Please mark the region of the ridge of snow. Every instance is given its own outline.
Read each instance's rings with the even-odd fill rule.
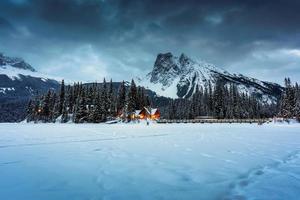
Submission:
[[[21,69],[28,70],[32,72],[36,72],[36,71],[30,64],[26,63],[23,59],[15,57],[11,57],[7,56],[2,53],[0,53],[0,66],[4,66],[7,65],[11,66],[15,68]]]
[[[22,76],[27,76],[35,78],[38,78],[45,82],[50,81],[55,81],[59,82],[63,79],[64,79],[65,84],[71,84],[77,81],[74,81],[66,79],[59,77],[52,76],[46,75],[42,73],[36,71],[32,71],[24,69],[16,68],[12,66],[8,65],[3,65],[5,66],[0,66],[0,75],[5,75],[12,80],[21,80],[22,78]]]
[[[7,91],[15,91],[15,88],[13,87],[0,87],[0,93],[6,94]]]
[[[11,80],[15,80],[19,79],[19,80],[23,78],[20,75],[33,77],[38,78],[45,82],[52,79],[48,77],[45,75],[38,72],[34,72],[29,70],[22,69],[13,67],[8,65],[3,65],[5,66],[0,66],[0,74],[8,76]],[[55,78],[52,78],[54,79],[55,81]]]

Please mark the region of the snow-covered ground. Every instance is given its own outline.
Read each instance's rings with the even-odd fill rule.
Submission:
[[[7,200],[83,200],[114,199],[118,200],[127,199],[169,199],[173,200],[206,199],[299,199],[300,193],[300,124],[266,124],[262,126],[251,124],[152,124],[148,126],[144,124],[85,124],[81,125],[69,124],[0,124],[0,199]]]

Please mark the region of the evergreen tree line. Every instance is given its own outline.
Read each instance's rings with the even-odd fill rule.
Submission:
[[[114,89],[112,80],[108,83],[104,80],[100,86],[96,83],[85,85],[76,82],[73,86],[65,86],[64,81],[62,81],[60,91],[58,92],[50,90],[44,95],[36,97],[29,102],[27,110],[27,121],[42,122],[54,122],[58,121],[64,123],[71,121],[77,123],[85,123],[83,122],[95,123],[104,122],[113,119],[122,113],[124,118],[124,119],[136,110],[141,109],[145,106],[149,106],[151,102],[149,98],[146,94],[144,88],[136,86],[135,82],[132,80],[129,89],[123,80],[118,90]]]
[[[167,109],[166,118],[173,119],[193,119],[199,116],[209,116],[220,119],[238,119],[259,118],[272,117],[276,115],[277,105],[275,104],[265,104],[259,101],[255,96],[244,93],[239,92],[236,84],[225,85],[222,80],[217,80],[216,84],[213,87],[210,82],[208,85],[203,88],[197,87],[195,92],[191,99],[179,99],[171,100]]]
[[[108,120],[113,119],[123,113],[122,118],[126,120],[128,116],[137,110],[141,109],[146,106],[154,105],[159,107],[163,118],[172,119],[193,119],[199,116],[209,116],[220,119],[233,119],[264,118],[279,116],[285,118],[291,118],[295,117],[300,120],[300,90],[297,82],[293,85],[288,77],[285,81],[285,88],[278,103],[268,104],[263,103],[255,96],[240,92],[236,84],[225,84],[222,80],[218,80],[214,86],[210,83],[203,87],[197,87],[193,96],[189,99],[171,99],[160,97],[152,97],[152,102],[143,87],[138,87],[132,79],[130,86],[126,86],[124,80],[120,85],[118,89],[114,89],[112,81],[106,83],[105,78],[103,84],[94,83],[86,85],[77,83],[72,86],[65,86],[63,80],[59,92],[49,90],[47,94],[36,97],[29,102],[27,113],[27,121],[31,121],[54,122],[58,120],[63,123],[70,121],[77,123],[85,123],[83,122],[95,123],[104,122]]]
[[[299,86],[297,82],[294,85],[290,82],[292,81],[288,78],[286,78],[285,81],[285,89],[281,97],[280,104],[280,106],[279,117],[288,118],[294,118],[294,117],[300,120],[300,90]]]

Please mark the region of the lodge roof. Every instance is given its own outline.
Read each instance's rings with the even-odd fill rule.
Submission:
[[[141,110],[135,110],[135,115],[139,115],[141,112]]]
[[[150,107],[151,111],[146,107],[142,108],[146,110],[144,111],[148,114],[153,115],[158,111],[158,108],[151,108]],[[133,113],[135,113],[135,115],[139,115],[142,111],[143,110],[137,110]]]
[[[153,115],[159,110],[157,108],[153,108],[152,110],[151,108],[151,115]]]

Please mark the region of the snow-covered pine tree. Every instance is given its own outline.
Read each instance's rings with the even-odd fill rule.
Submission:
[[[99,123],[103,121],[103,112],[102,108],[103,108],[102,104],[101,97],[100,93],[98,93],[95,101],[95,107],[91,114],[92,116],[92,122],[97,123]]]
[[[142,94],[142,87],[138,86],[140,87],[137,87],[137,96],[136,107],[139,109],[141,109],[144,104]]]
[[[29,122],[34,121],[34,117],[35,109],[34,111],[35,107],[35,103],[34,100],[29,100],[28,105],[26,110],[27,114],[26,117],[26,121]]]
[[[208,106],[207,105],[208,109],[207,114],[208,115],[212,116],[214,112],[214,102],[213,93],[211,81],[209,81],[208,84],[208,102],[207,100]]]
[[[200,115],[201,103],[201,94],[198,86],[197,84],[195,92],[192,97],[191,102],[189,114],[189,118],[192,119]]]
[[[290,107],[288,107],[290,114],[290,118],[294,117],[294,112],[296,101],[295,89],[291,83],[290,79],[288,77],[289,87],[287,91],[288,105]]]
[[[176,108],[174,104],[174,100],[172,99],[171,99],[168,105],[168,118],[171,119],[175,119]]]
[[[295,98],[292,95],[292,88],[291,83],[289,78],[285,78],[285,88],[284,92],[283,92],[281,97],[280,112],[280,116],[284,118],[291,118],[293,114],[292,111],[292,106],[291,104],[292,100],[290,99]]]
[[[143,106],[147,107],[151,107],[151,101],[149,96],[147,94],[145,97],[145,105]]]
[[[201,115],[206,116],[210,115],[211,111],[210,113],[209,103],[210,99],[209,100],[209,95],[207,85],[206,87],[205,85],[202,99],[203,109],[203,113],[202,111]]]
[[[41,111],[42,121],[45,122],[49,122],[52,120],[48,117],[50,117],[50,106],[49,108],[50,104],[51,92],[49,89],[47,93],[44,97],[42,101],[42,106]]]
[[[110,81],[108,91],[108,114],[110,117],[115,116],[116,113],[115,108],[115,103],[114,92],[112,79],[110,79]]]
[[[104,77],[103,84],[103,85],[101,89],[101,97],[102,113],[102,121],[106,121],[107,120],[108,110],[109,109],[108,104],[107,86],[105,78]]]
[[[233,117],[239,119],[237,118],[241,118],[241,106],[240,101],[241,103],[240,95],[238,91],[237,87],[234,83],[232,86],[232,95],[233,107],[232,105],[233,113]]]
[[[128,93],[127,100],[127,111],[129,114],[134,112],[137,108],[137,88],[135,83],[133,79],[132,79],[130,88]]]
[[[218,79],[216,83],[215,88],[213,93],[214,111],[214,116],[220,119],[224,118],[224,112],[225,108],[224,103],[224,84],[222,80]]]
[[[295,86],[295,102],[294,115],[300,123],[300,89],[298,83],[296,83]]]
[[[86,102],[85,98],[86,100],[84,89],[83,91],[82,89],[81,94],[78,98],[78,102],[76,110],[76,114],[73,115],[75,115],[74,122],[77,123],[82,123],[86,121],[87,119],[88,114],[87,109]]]
[[[119,88],[117,98],[117,106],[116,104],[117,109],[117,113],[119,114],[125,111],[124,110],[124,109],[126,101],[126,90],[125,83],[123,80]]]
[[[64,80],[62,80],[60,90],[59,99],[59,103],[58,114],[60,115],[62,114],[63,106],[65,98],[65,87]]]
[[[233,85],[235,84],[230,84],[228,94],[228,101],[226,107],[227,105],[227,110],[226,117],[230,119],[233,119],[234,117],[234,94],[233,96],[234,92],[234,87]]]
[[[51,122],[54,122],[55,118],[55,106],[57,99],[57,94],[55,92],[51,92],[50,100],[49,109],[50,107],[50,112],[49,116],[50,114],[49,118]]]
[[[65,123],[69,121],[70,119],[68,111],[67,103],[68,102],[64,101],[63,108],[62,112],[61,123]]]

